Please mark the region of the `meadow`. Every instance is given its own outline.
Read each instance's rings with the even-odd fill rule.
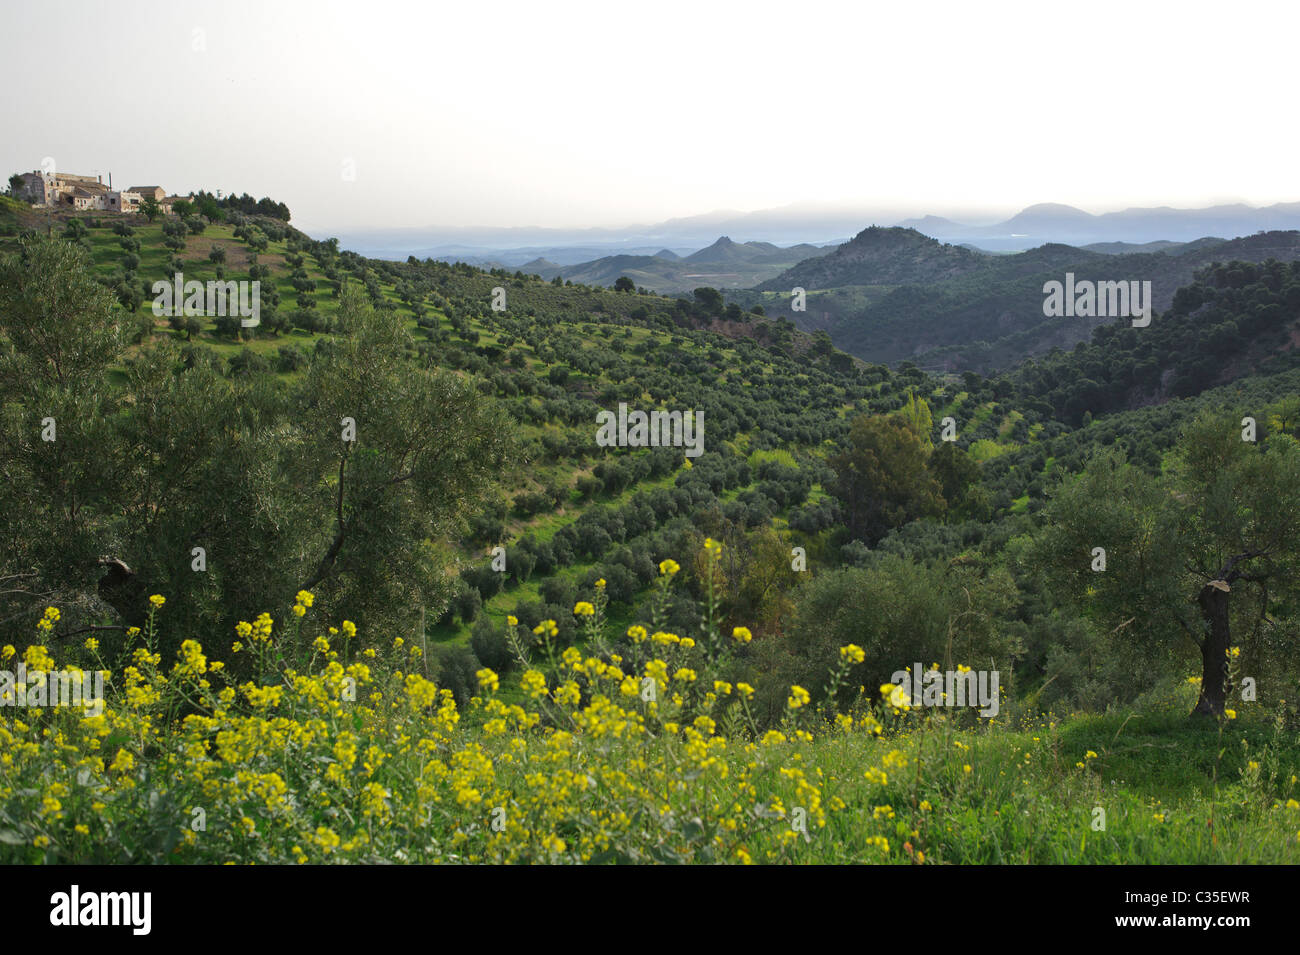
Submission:
[[[780,725],[762,731],[749,708],[755,688],[718,677],[753,637],[745,628],[707,630],[700,642],[638,623],[613,639],[601,587],[575,606],[587,649],[552,647],[553,622],[529,634],[511,617],[506,632],[523,665],[512,686],[484,667],[467,707],[426,677],[423,649],[401,638],[377,642],[346,621],[337,629],[314,620],[312,594],[300,592],[288,619],[240,622],[230,640],[184,641],[175,661],[153,650],[167,622],[167,599],[155,594],[135,648],[110,669],[90,637],[77,655],[83,668],[105,668],[111,690],[99,715],[63,709],[0,710],[0,861],[62,863],[853,863],[926,865],[1027,863],[1294,863],[1300,860],[1297,741],[1262,709],[1189,725],[1186,715],[1195,689],[1168,687],[1138,708],[1091,715],[982,719],[968,712],[910,707],[888,686],[859,688],[854,705],[835,712],[812,704],[807,689],[791,685]],[[6,666],[21,658],[31,668],[67,667],[38,641],[59,622],[51,607],[28,648],[0,647]],[[850,643],[826,680],[843,686],[863,657]],[[657,603],[669,596],[678,565],[662,564]],[[230,659],[240,659],[255,679],[231,679]],[[722,545],[706,541],[705,560],[721,561]]]

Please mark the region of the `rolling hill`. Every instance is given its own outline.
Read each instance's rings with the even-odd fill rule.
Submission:
[[[750,292],[730,293],[729,298],[745,307],[761,304],[769,314],[785,316],[807,331],[825,330],[836,346],[870,362],[914,361],[940,370],[993,372],[1056,347],[1068,348],[1089,338],[1094,328],[1106,323],[1106,318],[1047,318],[1043,310],[1043,284],[1071,273],[1080,281],[1150,281],[1155,311],[1168,309],[1177,289],[1192,282],[1196,271],[1214,262],[1279,260],[1287,263],[1300,257],[1300,232],[1270,232],[1229,240],[1206,238],[1157,252],[1107,253],[1052,243],[1017,254],[987,255],[936,241],[913,230],[872,228],[827,256],[794,267]],[[789,291],[797,285],[808,289],[806,312],[791,312]]]
[[[564,280],[589,285],[610,287],[622,276],[630,278],[638,287],[664,294],[687,293],[698,287],[709,286],[722,289],[745,288],[778,274],[799,262],[814,260],[830,251],[813,245],[803,244],[782,248],[767,242],[736,242],[726,235],[707,246],[683,258],[666,249],[652,256],[623,254],[608,256],[575,265],[561,266],[548,262],[543,265],[536,262],[523,266],[522,271],[550,280],[558,276]]]
[[[987,265],[988,256],[971,250],[938,242],[913,229],[872,227],[862,231],[849,242],[814,260],[806,260],[757,287],[759,291],[787,291],[796,286],[811,290],[820,290],[844,286],[926,284],[980,271]]]
[[[480,710],[484,685],[500,677],[501,703],[533,704],[520,670],[536,665],[545,689],[559,689],[597,654],[649,665],[644,653],[672,655],[674,692],[753,695],[754,715],[747,728],[725,715],[663,724],[663,732],[588,751],[625,773],[624,753],[683,755],[680,730],[736,736],[737,775],[750,754],[798,744],[801,765],[822,771],[818,742],[840,762],[823,764],[832,784],[837,776],[864,778],[863,761],[876,761],[863,746],[888,750],[878,756],[891,770],[902,758],[920,765],[927,738],[868,729],[793,740],[789,693],[823,687],[828,663],[847,660],[851,650],[867,668],[844,688],[879,686],[900,652],[939,660],[956,635],[958,659],[981,660],[972,640],[987,646],[1008,679],[1008,702],[1032,713],[1070,714],[999,725],[943,723],[940,764],[928,755],[933,817],[953,820],[925,843],[928,859],[1004,861],[1003,848],[1025,844],[1023,860],[1083,857],[1084,843],[1060,818],[1080,820],[1095,803],[1096,783],[1081,774],[1104,771],[1117,780],[1149,779],[1148,751],[1162,754],[1162,773],[1178,772],[1186,803],[1161,790],[1158,820],[1143,824],[1155,859],[1222,859],[1206,855],[1202,792],[1214,794],[1216,819],[1229,819],[1239,790],[1226,788],[1229,770],[1250,784],[1256,810],[1250,833],[1234,844],[1294,857],[1290,824],[1279,799],[1293,791],[1277,778],[1263,796],[1246,756],[1273,755],[1264,705],[1246,710],[1226,729],[1206,725],[1184,746],[1169,741],[1198,691],[1188,683],[1189,648],[1147,658],[1138,680],[1122,644],[1104,643],[1108,631],[1059,597],[1029,549],[1058,512],[1052,486],[1062,474],[1075,472],[1099,448],[1121,447],[1140,470],[1133,477],[1161,474],[1193,415],[1227,409],[1228,443],[1240,447],[1234,430],[1242,413],[1270,422],[1264,464],[1282,459],[1294,428],[1298,369],[1292,366],[1295,308],[1300,305],[1300,265],[1222,264],[1173,293],[1168,319],[1145,330],[1103,328],[1075,352],[1026,364],[1014,376],[936,375],[857,362],[767,316],[722,309],[721,296],[684,299],[558,284],[505,271],[420,261],[369,260],[275,223],[240,218],[177,235],[175,224],[69,219],[63,235],[87,253],[72,264],[80,282],[86,270],[116,294],[126,344],[101,382],[88,378],[68,386],[103,393],[153,396],[158,401],[125,402],[106,432],[114,480],[99,481],[99,471],[29,468],[4,489],[34,502],[33,490],[76,478],[118,496],[127,504],[186,495],[188,506],[165,511],[166,522],[139,520],[118,498],[96,498],[95,517],[112,530],[142,526],[114,541],[140,569],[151,540],[184,542],[140,592],[141,605],[159,580],[162,629],[169,653],[183,638],[223,650],[237,629],[216,625],[200,633],[172,623],[208,586],[225,587],[222,607],[240,597],[237,576],[195,586],[190,528],[210,534],[205,515],[238,515],[259,532],[263,510],[230,503],[269,500],[270,454],[294,459],[311,446],[304,437],[319,428],[301,422],[336,355],[397,330],[380,353],[392,361],[397,385],[436,368],[468,405],[499,410],[491,432],[509,436],[512,450],[490,482],[490,500],[427,542],[455,594],[426,606],[394,597],[394,627],[368,627],[364,616],[351,649],[345,622],[341,652],[373,654],[374,672],[396,693],[392,712],[431,713],[429,704],[412,698],[410,688],[436,687],[468,717],[458,722],[467,749],[479,756],[510,744]],[[944,510],[891,521],[890,531],[870,546],[850,534],[837,486],[843,451],[863,425],[907,438],[919,451],[925,437],[950,415],[957,422],[957,441],[935,444],[911,466],[897,460],[890,467],[917,480],[943,478]],[[195,279],[254,276],[253,268],[281,303],[267,302],[263,325],[249,332],[196,318],[197,326],[157,319],[138,292],[178,264]],[[601,448],[593,439],[595,412],[620,403],[703,411],[708,451],[692,462],[677,448]],[[1117,258],[1064,246],[1045,246],[929,285],[893,286],[889,294],[948,286],[979,290],[990,274],[1021,282],[1068,263],[1100,269]],[[299,623],[277,628],[268,649],[308,644],[330,621],[350,612],[325,586],[298,593]],[[347,452],[349,481],[376,474],[388,487],[384,444],[367,437]],[[343,466],[332,486],[318,467],[297,474],[331,514],[344,500]],[[1201,247],[1205,255],[1286,250],[1295,234]],[[1294,687],[1284,652],[1245,640],[1245,654],[1270,653],[1256,672]],[[1151,788],[1126,782],[1123,797],[1133,818],[1152,818]],[[923,258],[911,275],[942,274],[961,254],[922,248]],[[1132,857],[1131,844],[1084,837],[1095,861]],[[873,780],[871,798],[855,797],[878,813],[910,798],[903,788],[887,795]],[[17,435],[39,420],[36,403],[5,407]],[[230,449],[230,453],[164,454],[156,465],[155,429],[171,446]],[[4,507],[10,527],[47,519],[41,506]],[[294,522],[242,539],[273,553]],[[996,840],[972,835],[973,823],[1034,827]],[[610,696],[636,697],[636,680],[606,673]],[[597,696],[575,721],[573,736],[595,734],[578,720],[607,716]],[[112,807],[124,820],[145,815],[148,795]],[[1155,715],[1167,729],[1138,743],[1134,726]],[[427,724],[394,724],[381,717],[367,724],[427,736]],[[832,726],[829,711],[802,710],[814,730]],[[1293,626],[1289,595],[1266,607]],[[1250,748],[1224,745],[1224,731],[1251,735]],[[1171,843],[1164,812],[1181,823],[1184,842]],[[72,461],[92,460],[94,450],[67,441]],[[635,625],[646,620],[658,631],[640,648]],[[876,274],[908,275],[905,255]],[[791,561],[795,545],[807,552],[805,575]],[[507,563],[499,571],[486,559],[499,544]],[[501,749],[498,780],[519,748]],[[425,815],[409,817],[426,849]],[[660,794],[646,795],[648,812],[663,814]],[[519,777],[520,794],[537,790],[532,774]],[[549,634],[515,655],[511,643]],[[644,843],[665,845],[657,822]],[[509,300],[504,312],[488,304],[503,290]],[[56,538],[41,525],[30,536],[39,542]],[[78,603],[61,599],[69,627]],[[541,742],[551,763],[557,732]],[[833,861],[860,861],[862,846]],[[338,446],[332,419],[322,441]],[[1080,713],[1108,710],[1105,724]],[[214,482],[196,464],[232,479]],[[14,470],[34,456],[9,455]],[[363,295],[370,319],[352,309]],[[188,409],[193,417],[161,413],[158,409]],[[231,560],[215,547],[215,568]],[[6,282],[21,263],[5,261]],[[1045,845],[1035,832],[1058,833]]]

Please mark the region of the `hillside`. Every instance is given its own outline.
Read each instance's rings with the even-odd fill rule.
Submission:
[[[827,255],[811,261],[805,261],[756,287],[758,291],[788,293],[791,288],[800,287],[810,290],[822,290],[845,286],[860,286],[926,284],[980,271],[986,264],[987,256],[967,249],[943,244],[912,229],[886,228],[872,226],[859,233],[850,241]]]
[[[1273,232],[1229,240],[1203,239],[1164,252],[1106,254],[1052,244],[1011,255],[979,256],[903,230],[878,230],[839,271],[825,268],[842,252],[789,272],[762,287],[780,291],[730,293],[730,299],[748,307],[761,303],[769,314],[786,316],[809,331],[826,330],[836,346],[869,361],[894,362],[906,359],[951,371],[976,370],[985,373],[1007,368],[1026,358],[1087,340],[1094,328],[1106,323],[1104,318],[1050,318],[1043,316],[1043,283],[1062,280],[1068,271],[1081,281],[1150,281],[1156,312],[1168,309],[1178,288],[1190,283],[1197,270],[1215,262],[1280,260],[1286,263],[1300,258],[1300,232]],[[789,306],[789,281],[836,282],[845,276],[908,279],[896,284],[810,285],[806,313],[793,313]]]
[[[243,225],[213,224],[185,237],[180,252],[165,248],[164,226],[92,217],[66,217],[64,224],[92,256],[96,275],[135,316],[133,352],[153,341],[212,356],[231,374],[295,378],[324,339],[336,330],[341,283],[358,284],[374,305],[394,311],[416,337],[411,356],[469,377],[505,407],[519,428],[521,467],[506,474],[493,505],[470,521],[457,552],[467,577],[480,584],[488,616],[499,623],[511,612],[536,620],[579,580],[604,575],[621,614],[653,579],[648,559],[631,559],[626,548],[666,548],[665,529],[691,526],[686,516],[707,504],[741,521],[787,513],[817,491],[816,467],[794,482],[804,488],[797,498],[754,496],[767,476],[766,455],[782,442],[782,461],[802,457],[842,430],[847,412],[869,394],[889,404],[912,382],[907,378],[892,379],[883,369],[855,369],[847,357],[813,349],[811,339],[784,323],[752,315],[724,319],[719,298],[716,313],[657,295],[636,295],[434,262],[366,260],[273,222],[248,218]],[[682,457],[650,449],[615,458],[592,445],[596,411],[618,400],[701,409],[707,423],[710,453],[688,470]],[[250,279],[258,268],[262,283],[262,326],[243,335],[208,318],[191,332],[152,316],[150,285],[180,266],[187,280]],[[435,639],[466,647],[479,605],[470,602],[449,611],[433,632]],[[476,556],[495,543],[507,544],[514,568],[503,580],[476,567]],[[624,512],[641,514],[637,536],[612,527]],[[492,288],[505,287],[509,304],[504,314],[491,311]],[[250,250],[250,227],[271,237],[261,253]],[[0,240],[0,252],[14,250],[14,240]]]
[[[525,609],[530,620],[563,603],[564,588],[603,574],[624,614],[651,579],[635,559],[617,571],[608,558],[628,547],[665,551],[664,528],[688,526],[704,500],[744,523],[774,519],[782,526],[824,527],[824,443],[842,438],[850,413],[896,410],[911,390],[930,398],[935,420],[950,413],[963,422],[958,445],[993,463],[1078,425],[1085,410],[1096,416],[1190,395],[1261,368],[1273,355],[1289,355],[1290,285],[1272,294],[1285,312],[1260,299],[1268,333],[1221,341],[1256,294],[1253,278],[1244,291],[1212,289],[1213,283],[1255,275],[1242,265],[1218,270],[1182,293],[1166,322],[1109,333],[1082,351],[1025,370],[1004,385],[975,378],[975,390],[908,371],[892,374],[881,366],[860,366],[770,316],[724,317],[718,304],[627,294],[431,262],[366,260],[272,222],[260,223],[274,236],[260,254],[249,251],[247,225],[214,224],[187,238],[179,254],[163,247],[163,225],[136,225],[124,238],[103,218],[78,241],[91,250],[99,279],[139,313],[137,341],[169,341],[212,354],[233,372],[295,376],[334,327],[340,282],[359,283],[371,301],[400,315],[415,335],[414,356],[471,377],[518,421],[527,468],[505,474],[499,502],[472,520],[460,544],[459,556],[491,619]],[[689,469],[652,449],[611,461],[593,451],[587,432],[600,406],[635,400],[704,409],[715,451]],[[178,260],[188,278],[247,278],[254,267],[264,269],[263,326],[245,340],[209,321],[195,331],[172,329],[151,314],[147,283],[170,274],[169,260]],[[1033,286],[1047,268],[1077,263],[1080,251],[1058,245],[984,263]],[[528,559],[502,581],[472,569],[473,556],[497,541]],[[1295,233],[1200,246],[1196,254],[1212,259],[1226,249],[1264,254],[1295,249]],[[436,631],[441,639],[465,645],[477,610],[448,613]],[[991,483],[993,516],[1016,511],[1023,485]],[[1108,385],[1100,367],[1127,381],[1135,368],[1156,387],[1132,393]],[[710,490],[684,511],[662,493],[697,487],[704,480]],[[778,452],[788,467],[780,479],[802,489],[793,495],[776,491],[768,455]],[[495,314],[487,305],[495,285],[507,289],[509,309]],[[1207,356],[1239,355],[1207,375]],[[1095,254],[1076,267],[1081,272],[1116,258]],[[912,287],[891,291],[885,301],[925,291]],[[1019,394],[1013,406],[998,397],[1004,387]],[[1168,263],[1173,256],[1129,256]],[[136,272],[122,271],[136,257]]]
[[[799,262],[815,259],[830,250],[804,244],[782,248],[767,242],[736,242],[724,235],[712,244],[685,257],[679,256],[666,249],[652,256],[638,255],[615,255],[569,266],[533,263],[521,267],[523,271],[549,280],[557,277],[580,284],[611,287],[621,277],[630,278],[637,287],[667,295],[688,293],[701,286],[731,289],[745,288],[777,274]]]
[[[913,370],[863,366],[772,316],[724,315],[719,302],[674,300],[430,262],[366,260],[268,220],[260,223],[272,236],[259,254],[249,248],[256,222],[211,225],[186,237],[179,253],[164,247],[164,225],[136,224],[126,237],[95,219],[78,241],[91,251],[99,279],[139,315],[133,338],[211,354],[231,373],[296,378],[335,326],[341,283],[356,283],[377,306],[394,310],[415,336],[411,357],[467,375],[517,421],[525,466],[504,474],[498,501],[471,521],[459,543],[458,558],[491,620],[525,608],[529,620],[563,604],[566,587],[604,575],[620,614],[628,613],[652,578],[636,553],[670,551],[666,530],[693,526],[703,506],[748,526],[807,527],[806,544],[828,557],[825,444],[842,439],[852,413],[895,411],[913,391],[929,399],[935,421],[949,413],[962,423],[958,445],[985,464],[994,521],[1042,501],[1041,478],[1022,475],[1008,484],[999,464],[1050,441],[1058,442],[1090,412],[1093,417],[1163,403],[1261,371],[1276,375],[1288,370],[1294,329],[1293,275],[1235,264],[1206,273],[1178,295],[1166,319],[1146,329],[1104,328],[1093,343],[994,380],[933,378]],[[151,315],[148,284],[179,262],[188,278],[248,278],[252,268],[263,269],[263,325],[246,339],[208,319],[193,331]],[[713,452],[693,464],[651,449],[612,458],[592,447],[589,432],[597,410],[620,400],[703,409]],[[1094,269],[1117,258],[1095,254],[1078,265],[1079,249],[1048,247],[983,263],[1034,287],[1047,268]],[[1257,254],[1296,252],[1294,233],[1199,245],[1194,255],[1117,257],[1162,263],[1171,273],[1229,250]],[[498,541],[525,559],[502,580],[474,569],[475,555]],[[472,602],[448,613],[435,630],[440,639],[465,646],[478,613]],[[505,287],[510,307],[502,314],[487,307],[494,287]],[[925,303],[923,288],[905,287],[886,294],[889,303],[906,293]],[[1039,460],[1069,453],[1059,446]],[[623,571],[609,562],[622,553]]]
[[[1120,241],[1091,243],[1079,247],[1085,251],[1107,254],[1120,254],[1150,252],[1177,252],[1188,244],[1161,240],[1144,243],[1132,243]],[[1210,239],[1211,243],[1222,239]]]
[[[94,279],[117,298],[107,324],[121,326],[127,344],[106,379],[69,380],[79,402],[115,402],[111,414],[60,415],[59,469],[39,467],[46,449],[24,426],[28,388],[65,400],[29,375],[0,375],[16,446],[6,451],[0,530],[38,567],[51,539],[88,554],[93,567],[59,589],[59,634],[99,625],[94,652],[118,653],[117,619],[142,627],[168,658],[203,645],[255,699],[279,699],[281,719],[314,721],[331,702],[266,683],[230,637],[266,618],[277,651],[311,682],[328,678],[321,646],[377,681],[366,702],[403,715],[393,731],[441,739],[453,761],[491,757],[500,798],[535,806],[564,831],[564,850],[519,831],[482,857],[553,860],[571,848],[585,861],[720,860],[709,826],[745,832],[745,855],[774,861],[1114,861],[1135,838],[1149,861],[1295,857],[1276,808],[1295,788],[1213,748],[1228,737],[1291,758],[1270,729],[1273,709],[1251,703],[1228,731],[1184,722],[1203,695],[1189,644],[1149,617],[1136,647],[1103,605],[1069,589],[1079,550],[1061,527],[1075,516],[1094,534],[1093,506],[1117,508],[1105,533],[1118,569],[1129,559],[1127,488],[1184,474],[1189,435],[1227,420],[1240,466],[1286,466],[1300,372],[1291,359],[1299,272],[1283,264],[1216,266],[1174,295],[1168,319],[1144,329],[1101,329],[1092,344],[992,379],[859,363],[779,319],[729,306],[711,289],[677,300],[433,262],[368,260],[269,219],[236,216],[215,224],[68,218],[64,240],[24,247],[33,257],[85,250]],[[537,776],[506,756],[552,753],[574,725],[575,756],[603,774],[636,753],[660,782],[686,751],[745,780],[749,744],[775,759],[766,788],[791,804],[812,794],[793,772],[823,773],[833,848],[772,837],[765,823],[789,810],[736,789],[741,815],[700,803],[689,785],[670,798],[695,823],[650,836],[584,789],[593,825],[575,820],[572,793],[543,808]],[[871,694],[902,660],[989,661],[1004,677],[1004,711],[991,723],[966,710],[905,718]],[[177,267],[195,279],[262,277],[262,325],[248,332],[218,319],[155,318],[146,292]],[[603,447],[595,439],[598,414],[619,405],[702,414],[705,453],[693,458],[678,447]],[[875,434],[903,441],[905,454],[877,444],[892,474],[867,500],[889,494],[892,510],[859,519],[852,454]],[[1241,632],[1241,647],[1270,702],[1295,676],[1281,635]],[[453,844],[405,839],[399,826],[341,850],[355,858],[447,858]],[[1045,820],[1086,813],[1102,780],[1112,787],[1114,837],[1053,828]],[[415,821],[405,758],[377,734],[360,737],[383,759],[395,813]],[[278,841],[259,858],[292,857],[297,828],[326,825],[309,810],[257,822]],[[338,526],[358,512],[379,525],[352,528],[335,573],[301,584]],[[859,828],[859,809],[880,824],[908,798],[932,806],[935,829]],[[405,508],[446,491],[472,502],[453,522],[410,521]],[[1027,276],[1078,258],[1078,249],[1044,246],[1002,266]],[[285,779],[293,793],[310,791],[320,757],[346,741],[329,734]],[[1160,791],[1133,781],[1133,747],[1159,747]],[[78,535],[61,537],[64,509],[40,504],[77,481]],[[339,408],[356,414],[364,436],[355,452],[338,449]],[[93,584],[103,554],[112,553],[136,584]],[[124,787],[103,816],[132,819],[149,811]],[[1242,414],[1259,416],[1267,454],[1237,439]],[[195,538],[208,544],[211,574],[199,586],[189,558]],[[229,757],[207,771],[269,772],[261,760]],[[1222,848],[1197,840],[1205,812],[1221,820]],[[628,672],[654,680],[661,703],[651,712]],[[1291,478],[1283,474],[1267,509],[1290,508]],[[0,293],[28,274],[6,259]],[[96,839],[97,858],[114,859],[122,840]],[[8,593],[1,618],[31,625]],[[438,468],[408,496],[388,489]],[[232,851],[216,838],[184,858]],[[1145,507],[1188,499],[1188,493],[1142,497]],[[439,404],[410,408],[426,382]],[[8,323],[6,334],[25,349],[25,324]],[[1272,591],[1273,606],[1289,620],[1291,598]],[[606,726],[627,750],[599,742]]]
[[[1083,419],[1187,397],[1249,376],[1273,374],[1300,367],[1300,261],[1284,263],[1272,260],[1259,265],[1235,261],[1198,270],[1194,282],[1178,290],[1171,306],[1148,328],[1133,328],[1126,322],[1104,325],[1068,353],[1054,350],[1040,361],[1026,363],[1013,374],[1021,394],[1044,398],[1057,418],[1078,425]]]

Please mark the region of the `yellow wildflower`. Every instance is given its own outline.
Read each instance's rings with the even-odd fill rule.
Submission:
[[[840,654],[842,658],[850,660],[853,664],[859,664],[865,661],[865,653],[862,648],[854,644],[850,644],[840,648]]]

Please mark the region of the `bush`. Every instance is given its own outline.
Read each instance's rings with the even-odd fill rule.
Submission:
[[[276,372],[285,373],[293,372],[305,367],[310,361],[309,356],[302,350],[295,346],[282,346],[277,351],[275,361]]]
[[[865,661],[855,667],[843,691],[847,700],[857,686],[880,686],[896,671],[943,660],[989,660],[1009,674],[1017,645],[1000,621],[1014,603],[1016,588],[1004,570],[982,575],[976,568],[921,564],[890,554],[878,555],[869,568],[845,569],[819,575],[809,583],[798,601],[794,620],[782,640],[788,656],[780,667],[780,681],[808,686],[837,664],[839,647],[852,643],[863,647]],[[778,718],[783,702],[774,697],[760,698],[760,709],[767,719]]]
[[[317,311],[313,309],[299,309],[292,314],[291,320],[294,327],[310,333],[325,332],[329,330],[329,322]]]
[[[577,599],[577,590],[575,584],[566,577],[556,576],[544,579],[538,587],[539,596],[548,604],[572,607]]]
[[[482,665],[502,674],[512,671],[518,665],[514,654],[498,625],[484,614],[474,623],[470,644],[472,650]]]
[[[430,653],[430,667],[438,686],[451,692],[458,707],[464,707],[477,690],[475,675],[478,668],[478,661],[469,649],[459,646],[434,645]]]
[[[241,319],[237,316],[223,315],[225,316],[216,316],[214,320],[215,329],[218,336],[239,340],[242,330]]]
[[[483,606],[483,597],[480,591],[473,585],[467,585],[458,590],[452,602],[456,614],[464,624],[471,624],[478,618]]]
[[[264,357],[248,348],[244,348],[237,354],[230,357],[228,364],[233,375],[249,375],[268,372],[271,364]]]

